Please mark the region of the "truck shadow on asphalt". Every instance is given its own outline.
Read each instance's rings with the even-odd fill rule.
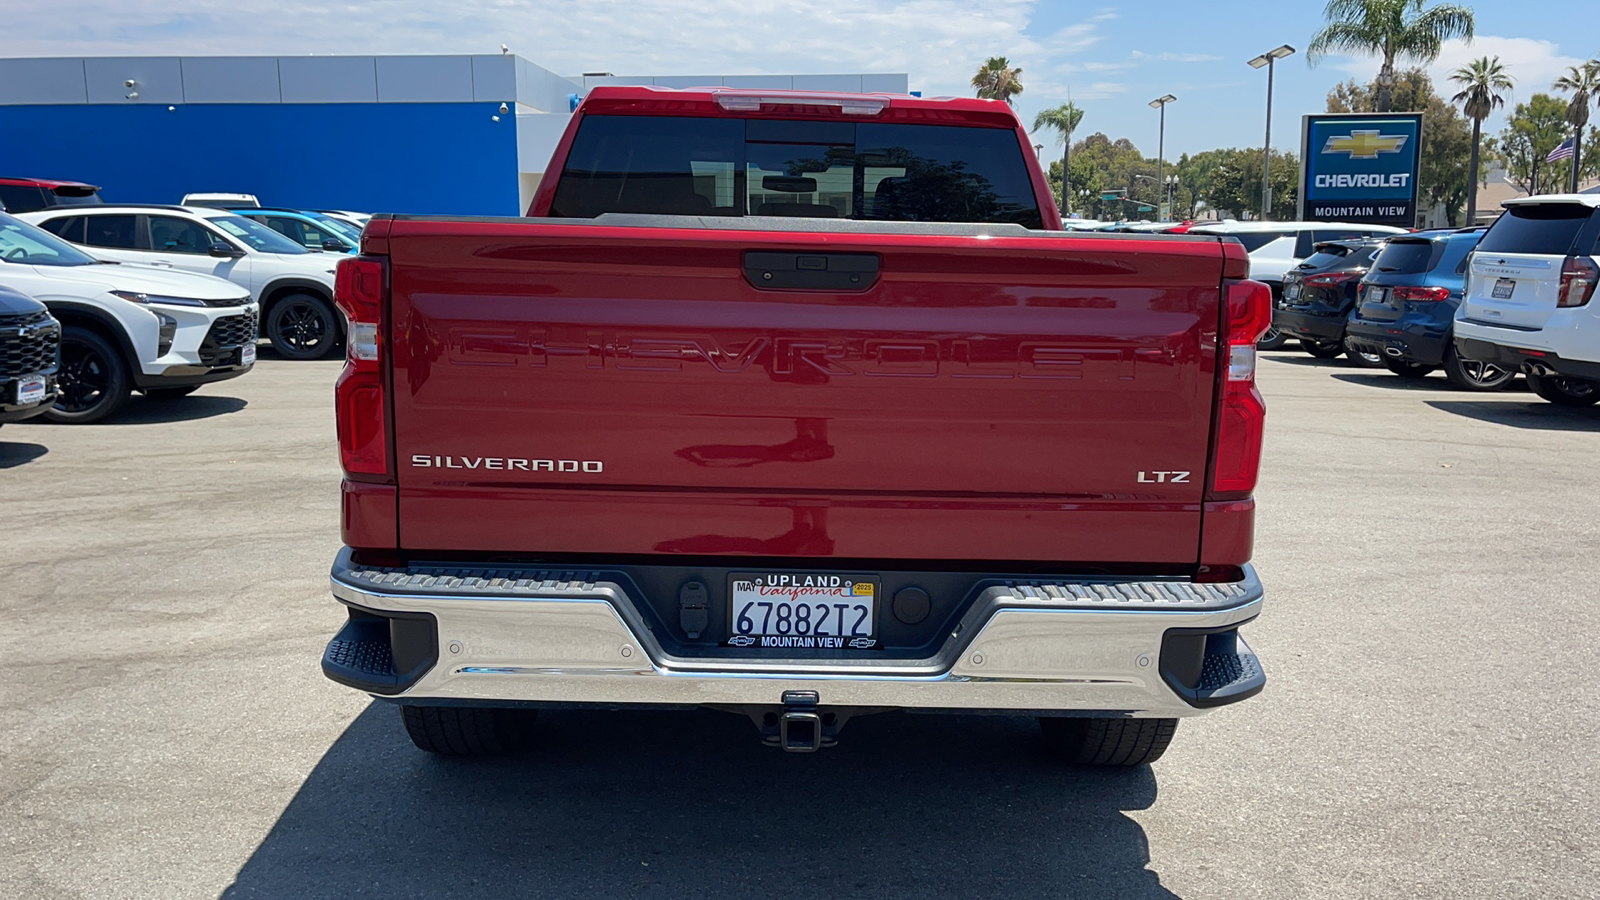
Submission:
[[[249,405],[245,399],[227,396],[211,396],[197,394],[168,400],[156,400],[140,397],[133,398],[115,415],[106,420],[103,424],[115,425],[167,423],[198,420],[237,412]]]
[[[812,755],[786,754],[761,746],[748,719],[720,712],[546,712],[540,718],[538,748],[522,757],[484,761],[447,761],[413,750],[390,706],[376,703],[364,711],[330,748],[227,890],[224,898],[412,897],[449,898],[561,897],[742,898],[766,896],[967,898],[975,896],[1171,898],[1149,861],[1146,834],[1124,811],[1148,808],[1158,789],[1150,768],[1104,771],[1069,769],[1044,756],[1033,720],[886,714],[853,719],[835,747]]]
[[[1490,423],[1534,430],[1578,432],[1600,432],[1600,407],[1567,408],[1537,399],[1530,399],[1527,403],[1463,400],[1443,401],[1433,400],[1425,401],[1427,405],[1446,412]]]
[[[9,440],[12,434],[0,434],[0,469],[14,468],[41,458],[49,452],[46,446],[39,444]]]

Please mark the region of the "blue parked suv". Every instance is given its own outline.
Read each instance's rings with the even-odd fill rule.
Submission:
[[[1452,334],[1455,312],[1461,301],[1469,256],[1485,231],[1481,228],[1428,232],[1390,238],[1361,283],[1358,303],[1347,324],[1346,341],[1354,350],[1380,354],[1385,366],[1400,377],[1421,378],[1442,366],[1451,384],[1464,390],[1489,391],[1502,389],[1515,377],[1515,371],[1497,364],[1460,358],[1455,351]]]

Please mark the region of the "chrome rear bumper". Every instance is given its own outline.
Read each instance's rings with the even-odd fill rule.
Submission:
[[[353,609],[351,621],[327,648],[323,669],[334,680],[404,702],[518,702],[617,705],[745,706],[778,704],[785,691],[816,691],[823,706],[988,711],[1071,712],[1183,717],[1254,695],[1265,681],[1260,666],[1235,629],[1260,613],[1263,591],[1253,571],[1231,584],[1195,584],[1179,581],[1015,581],[983,592],[935,656],[924,659],[704,659],[672,656],[662,649],[621,583],[583,580],[583,573],[421,568],[395,569],[355,565],[347,548],[337,557],[332,576],[333,594]]]

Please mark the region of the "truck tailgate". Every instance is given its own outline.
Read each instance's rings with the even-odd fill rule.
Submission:
[[[401,546],[412,551],[722,555],[856,559],[1032,560],[1189,564],[1196,562],[1212,418],[1224,255],[1216,239],[927,233],[759,231],[750,226],[634,227],[567,220],[398,220],[389,231],[393,405]]]

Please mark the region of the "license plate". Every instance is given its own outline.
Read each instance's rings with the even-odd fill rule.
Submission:
[[[1515,279],[1503,278],[1498,278],[1491,292],[1492,299],[1504,300],[1512,297],[1516,283]]]
[[[42,401],[46,393],[47,382],[44,375],[28,375],[18,380],[16,391],[16,403],[20,405],[35,403]]]
[[[1300,295],[1301,291],[1301,285],[1297,283],[1293,283],[1285,286],[1284,291],[1284,297],[1289,300],[1297,299]]]
[[[789,649],[870,649],[876,646],[876,605],[880,584],[878,577],[841,573],[795,572],[732,574],[729,576],[730,623],[728,644],[732,646]]]
[[[257,352],[256,344],[245,344],[241,349],[240,366],[248,366],[253,365],[256,360]]]
[[[1387,295],[1387,289],[1379,286],[1368,286],[1366,298],[1366,302],[1371,303],[1383,303]]]

